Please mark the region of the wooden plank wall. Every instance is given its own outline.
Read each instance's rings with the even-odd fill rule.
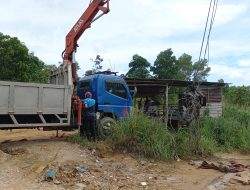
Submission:
[[[222,87],[202,87],[201,89],[205,96],[206,96],[207,102],[207,106],[201,110],[204,111],[207,107],[209,110],[209,115],[212,117],[218,117],[222,115],[222,102],[223,100]]]

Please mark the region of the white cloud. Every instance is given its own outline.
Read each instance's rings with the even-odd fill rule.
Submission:
[[[231,83],[233,82],[231,81],[235,81],[234,84],[241,85],[245,84],[248,85],[250,84],[250,71],[249,73],[250,67],[244,68],[232,66],[229,66],[225,64],[211,64],[211,71],[210,75],[213,75],[219,77],[216,79],[222,78],[227,80],[224,81]]]
[[[240,36],[238,39],[229,38],[223,39],[211,40],[210,43],[210,50],[211,56],[220,57],[220,58],[228,56],[235,56],[235,57],[247,54],[250,50],[250,46],[249,41],[244,39],[240,40]]]
[[[246,4],[227,4],[219,6],[216,14],[215,26],[222,25],[237,19],[238,18],[239,18],[242,13],[246,12],[248,8]]]
[[[242,67],[249,67],[250,69],[250,59],[246,59],[244,60],[239,60],[238,65]]]

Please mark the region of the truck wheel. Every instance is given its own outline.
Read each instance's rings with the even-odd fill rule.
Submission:
[[[105,138],[110,135],[112,134],[114,123],[115,125],[115,120],[109,117],[105,117],[101,119],[99,124],[98,127],[98,134],[100,138]]]

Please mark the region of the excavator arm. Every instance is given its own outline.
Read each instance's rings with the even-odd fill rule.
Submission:
[[[66,47],[62,54],[64,67],[65,66],[71,63],[72,67],[72,79],[75,84],[77,77],[76,67],[74,63],[74,54],[76,51],[78,46],[77,43],[78,39],[79,39],[86,29],[90,28],[92,23],[99,18],[105,14],[109,13],[109,0],[91,0],[90,3],[88,7],[67,35],[66,38]],[[99,16],[96,15],[100,12]]]

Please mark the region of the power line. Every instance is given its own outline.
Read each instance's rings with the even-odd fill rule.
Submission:
[[[208,62],[209,60],[209,47],[210,37],[214,22],[217,10],[218,4],[218,0],[215,0],[214,2],[212,15],[210,25],[209,32],[207,38],[207,42],[204,54],[204,60],[208,50]]]
[[[206,44],[204,52],[204,56],[203,57],[205,60],[207,54],[208,56],[208,61],[209,59],[209,45],[210,37],[214,22],[217,10],[218,4],[218,0],[210,0],[209,10],[208,11],[206,23],[204,32],[203,34],[202,43],[199,56],[199,61],[201,60],[203,49],[205,38],[207,36],[206,40]],[[209,22],[209,29],[207,33],[208,24]],[[212,8],[212,14],[211,11],[211,6]],[[209,20],[210,18],[210,22]]]
[[[206,34],[208,22],[210,16],[210,12],[212,3],[213,0],[210,0],[210,4],[209,8],[206,22],[205,27],[205,29],[203,35],[202,43],[200,51],[199,60],[200,61],[201,56],[203,48],[203,46]]]

